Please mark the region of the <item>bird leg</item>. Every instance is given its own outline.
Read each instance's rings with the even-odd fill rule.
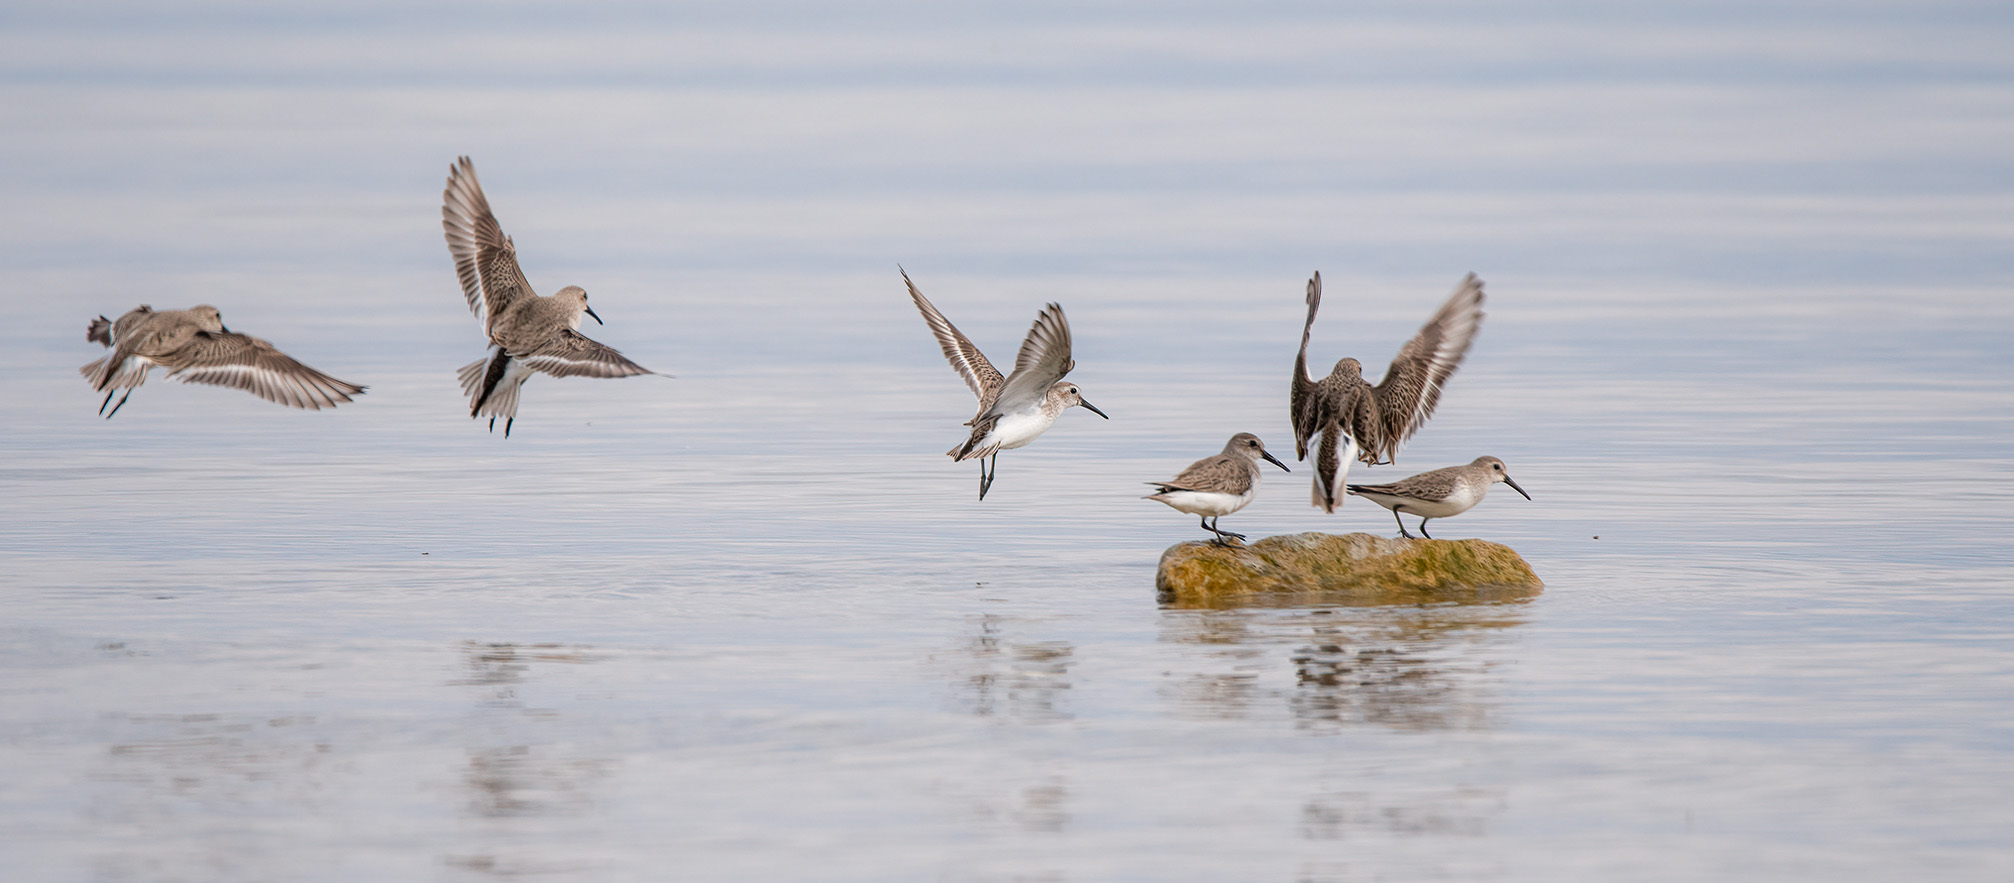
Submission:
[[[1423,518],[1421,526],[1422,534],[1425,538],[1432,539],[1432,537],[1426,531],[1425,525],[1429,519]]]
[[[107,419],[111,419],[130,397],[133,388],[128,387],[125,394],[116,405],[114,405],[111,412],[105,415]],[[109,402],[109,393],[107,399]]]
[[[514,423],[514,415],[506,418],[506,426],[504,435],[507,440],[510,434],[511,428]]]
[[[981,470],[979,499],[983,500],[990,487],[997,472],[997,451],[989,457],[980,459]],[[991,461],[991,469],[988,465],[989,460]]]
[[[1400,529],[1403,538],[1414,538],[1408,531],[1400,518],[1397,509],[1393,509],[1394,518]],[[1424,530],[1424,520],[1423,522],[1423,532]]]
[[[98,413],[105,414],[106,406],[110,404],[112,397],[118,393],[119,389],[115,387],[108,391],[105,399],[101,402],[101,406]]]
[[[1242,541],[1246,539],[1245,535],[1236,533],[1223,531],[1212,522],[1221,519],[1219,515],[1215,520],[1204,516],[1202,526],[1216,534],[1216,542],[1227,546],[1232,544],[1226,541],[1227,537]]]

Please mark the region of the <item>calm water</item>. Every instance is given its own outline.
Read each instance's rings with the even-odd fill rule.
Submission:
[[[1820,25],[1794,10],[1584,19],[1567,7],[1342,13],[1289,9],[1258,20],[1112,6],[1036,9],[1013,21],[885,4],[844,16],[784,5],[727,13],[594,9],[457,30],[458,17],[385,10],[282,14],[218,3],[187,15],[26,7],[1,38],[0,234],[0,849],[18,880],[1227,880],[2006,879],[2014,863],[2014,324],[2011,28],[1999,10],[1860,7]],[[1536,499],[1501,493],[1436,531],[1511,544],[1548,583],[1529,603],[1413,608],[1161,609],[1153,597],[1159,552],[1202,531],[1140,493],[1245,429],[1290,452],[1284,397],[1308,271],[1329,282],[1312,357],[1382,364],[1468,269],[1489,280],[1489,319],[1433,422],[1378,479],[1496,454]],[[608,325],[587,332],[675,379],[532,380],[509,441],[466,419],[452,370],[482,352],[438,233],[439,186],[455,154],[470,153],[539,290],[584,284]],[[371,392],[337,411],[307,414],[157,376],[110,422],[79,377],[85,321],[139,304],[218,304],[227,322]],[[944,459],[972,405],[902,293],[896,263],[1001,363],[1044,300],[1067,307],[1084,393],[1114,420],[1073,410],[1035,446],[1008,453],[983,505],[973,467]],[[1331,517],[1310,508],[1299,463],[1224,526],[1246,533],[1392,531],[1388,512],[1356,500]]]

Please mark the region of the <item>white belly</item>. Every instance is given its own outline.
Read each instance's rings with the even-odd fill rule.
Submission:
[[[1180,511],[1205,517],[1216,517],[1233,513],[1245,507],[1253,498],[1253,493],[1249,492],[1239,495],[1217,492],[1206,492],[1179,490],[1150,496],[1149,498],[1162,502]]]
[[[1358,494],[1389,509],[1430,519],[1452,517],[1468,510],[1478,503],[1484,497],[1484,490],[1464,483],[1446,498],[1439,501],[1428,501],[1405,497],[1396,497],[1372,492]]]
[[[1039,407],[1031,410],[1003,414],[996,422],[988,440],[988,444],[996,443],[1000,449],[1014,449],[1031,443],[1053,425],[1055,418],[1044,413]]]

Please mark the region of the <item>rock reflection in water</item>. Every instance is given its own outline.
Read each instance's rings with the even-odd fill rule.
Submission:
[[[1494,658],[1505,656],[1522,614],[1515,605],[1449,605],[1419,608],[1360,608],[1167,611],[1163,620],[1163,641],[1203,646],[1204,670],[1177,674],[1164,692],[1179,713],[1187,717],[1233,719],[1263,717],[1283,709],[1300,726],[1319,729],[1366,724],[1404,730],[1480,729],[1488,727],[1495,682],[1488,672]]]

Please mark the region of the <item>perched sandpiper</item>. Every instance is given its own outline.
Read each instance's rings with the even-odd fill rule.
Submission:
[[[1430,539],[1425,527],[1427,520],[1450,517],[1463,513],[1481,501],[1491,485],[1497,482],[1506,483],[1529,500],[1531,496],[1508,476],[1504,463],[1496,457],[1484,456],[1467,465],[1443,468],[1415,475],[1389,484],[1373,485],[1347,485],[1347,492],[1361,496],[1393,511],[1403,537],[1411,538],[1399,516],[1401,512],[1422,517],[1422,535]]]
[[[1078,385],[1062,379],[1073,367],[1070,331],[1061,306],[1051,302],[1041,310],[1021,346],[1011,375],[1003,376],[965,335],[958,331],[901,270],[909,294],[938,341],[947,360],[979,400],[978,414],[964,425],[973,427],[967,439],[946,453],[956,461],[979,458],[981,467],[979,499],[983,500],[997,472],[997,452],[1027,445],[1048,429],[1066,407],[1080,406],[1109,420],[1106,414],[1082,398]]]
[[[535,370],[557,377],[578,376],[616,378],[655,373],[627,359],[614,349],[577,333],[583,314],[603,322],[588,305],[584,289],[570,285],[549,296],[537,296],[518,265],[513,244],[494,217],[469,158],[461,157],[449,170],[442,213],[445,236],[470,309],[483,324],[491,345],[490,354],[457,370],[465,394],[470,395],[471,417],[489,416],[491,432],[498,416],[505,418],[507,439],[517,411],[519,388]]]
[[[304,409],[332,407],[362,393],[366,388],[333,378],[287,356],[265,340],[227,330],[215,306],[201,305],[185,310],[156,311],[144,304],[112,321],[101,315],[88,324],[86,339],[111,349],[112,353],[79,368],[95,389],[107,392],[98,412],[109,418],[119,410],[156,364],[169,369],[168,379],[241,388],[269,401]],[[107,414],[106,407],[122,388],[126,392]]]
[[[1313,504],[1331,513],[1343,502],[1343,483],[1353,458],[1372,465],[1393,462],[1399,445],[1413,435],[1433,413],[1445,381],[1456,370],[1469,348],[1482,320],[1483,283],[1471,272],[1421,330],[1402,348],[1380,383],[1373,387],[1363,378],[1361,365],[1354,357],[1339,360],[1327,378],[1317,381],[1307,371],[1306,354],[1321,295],[1321,279],[1317,272],[1307,284],[1307,313],[1300,350],[1295,361],[1290,403],[1298,459],[1305,461],[1312,436],[1322,435],[1313,480]]]
[[[1245,539],[1244,535],[1220,530],[1215,523],[1223,516],[1241,510],[1253,499],[1261,476],[1257,461],[1263,459],[1289,471],[1288,467],[1265,450],[1262,440],[1252,433],[1238,433],[1229,440],[1221,453],[1195,462],[1170,481],[1146,483],[1157,488],[1157,492],[1144,498],[1158,501],[1180,511],[1200,516],[1202,528],[1216,534],[1216,542],[1224,543],[1226,538]]]

